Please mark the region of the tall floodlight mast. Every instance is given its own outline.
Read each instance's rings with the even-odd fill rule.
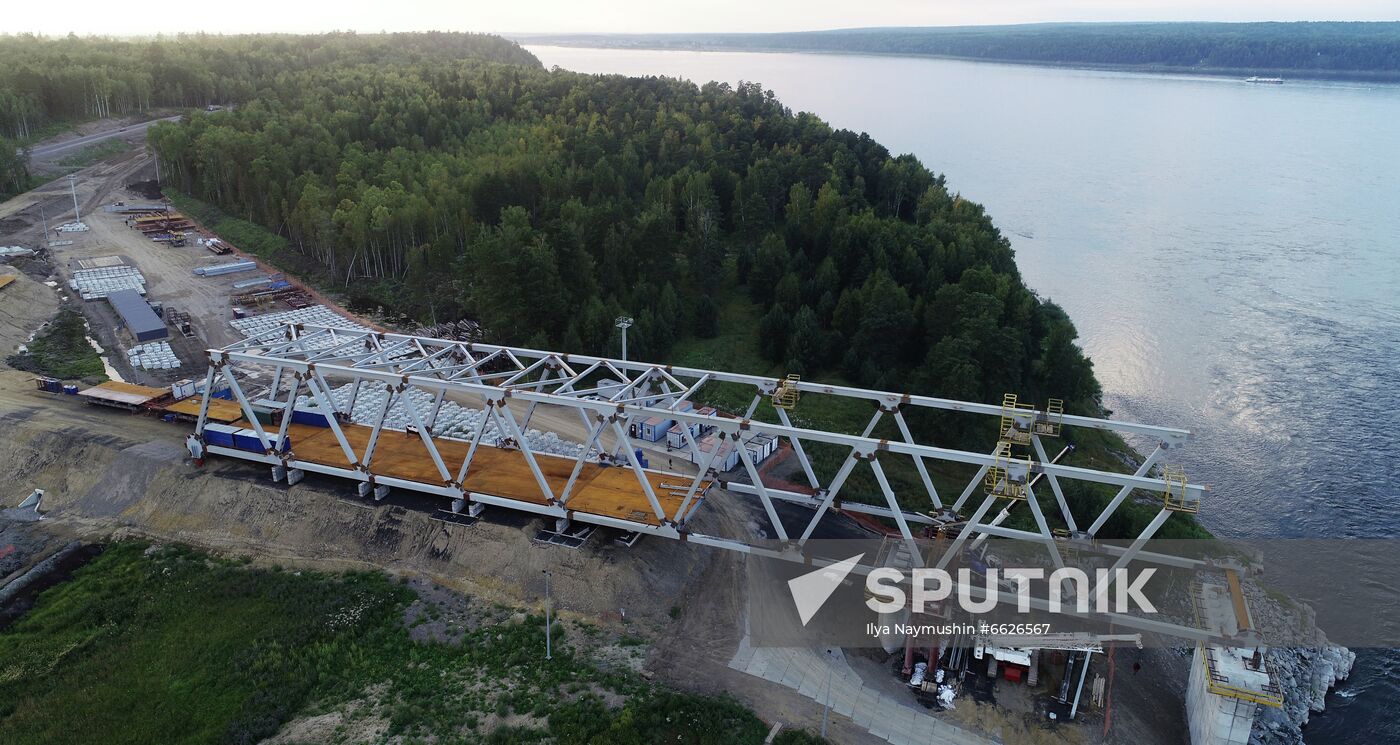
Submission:
[[[633,318],[626,316],[618,316],[615,321],[615,326],[621,330],[621,358],[624,362],[628,360],[627,345],[627,329],[631,327],[634,322]]]

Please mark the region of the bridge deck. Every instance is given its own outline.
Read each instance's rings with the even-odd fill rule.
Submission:
[[[566,504],[567,509],[653,525],[660,525],[639,481],[627,465],[607,467],[586,462]],[[477,450],[462,486],[465,491],[482,493],[540,505],[549,504],[521,451],[482,444]],[[374,474],[434,485],[444,484],[443,478],[419,435],[385,429],[380,433],[369,469]],[[291,424],[287,434],[295,459],[344,468],[348,460],[330,428]],[[675,516],[693,477],[647,470],[645,474],[667,517]],[[556,499],[561,494],[576,463],[571,458],[535,453],[536,460]],[[456,439],[434,438],[434,443],[453,479],[457,475],[470,444]],[[372,429],[365,425],[343,424],[342,428],[353,451],[359,456],[364,454]],[[712,484],[708,480],[701,484],[701,494]]]

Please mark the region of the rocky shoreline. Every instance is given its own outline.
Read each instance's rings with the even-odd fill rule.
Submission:
[[[1251,745],[1301,745],[1303,741],[1302,729],[1312,714],[1324,711],[1326,695],[1330,689],[1348,677],[1356,659],[1355,653],[1344,647],[1331,644],[1316,648],[1285,648],[1271,649],[1268,654],[1268,663],[1283,693],[1285,704],[1283,708],[1262,707],[1251,735]]]

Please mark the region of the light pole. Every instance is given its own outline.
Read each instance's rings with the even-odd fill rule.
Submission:
[[[71,174],[67,176],[70,183],[70,189],[72,196],[75,213],[75,222],[81,222],[78,201],[76,195],[76,177]]]
[[[621,356],[623,361],[627,361],[628,357],[627,352],[627,329],[631,327],[634,322],[633,318],[626,316],[618,316],[615,321],[615,326],[621,330]]]
[[[545,578],[546,642],[546,660],[552,660],[552,643],[551,632],[552,622],[550,584],[551,572],[547,569],[542,571]]]
[[[823,714],[820,735],[824,739],[827,735],[827,729],[830,707],[831,681],[833,667],[831,663],[831,650],[827,649],[824,657],[827,668],[826,689],[823,707]]]

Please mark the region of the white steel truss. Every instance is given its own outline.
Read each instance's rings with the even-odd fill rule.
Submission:
[[[1063,566],[1057,545],[1066,537],[1053,535],[1031,487],[1040,478],[1048,482],[1073,540],[1090,541],[1135,489],[1164,493],[1164,481],[1147,474],[1166,451],[1183,446],[1191,436],[1186,430],[1022,408],[1012,411],[993,405],[692,368],[363,330],[292,324],[207,353],[211,364],[191,449],[269,464],[276,475],[307,470],[357,481],[363,494],[396,487],[451,499],[452,511],[492,505],[570,520],[778,558],[792,558],[832,510],[892,519],[915,562],[924,564],[912,526],[956,524],[960,529],[936,565],[942,568],[974,534],[1044,543],[1054,565]],[[904,416],[910,409],[930,409],[999,417],[1027,433],[1036,459],[1011,460],[1006,443],[985,454],[919,443]],[[1048,456],[1038,434],[1053,426],[1084,427],[1151,438],[1158,446],[1133,474],[1058,464]],[[795,426],[784,407],[776,408],[779,423],[753,419],[759,403],[783,387],[803,393],[870,401],[876,409],[861,434]],[[524,433],[540,404],[576,411],[588,436],[564,487],[555,493]],[[740,537],[704,535],[689,524],[714,484],[758,500],[784,550],[765,549]],[[489,419],[519,449],[540,493],[527,499],[464,489]],[[600,457],[630,469],[647,501],[649,515],[627,517],[575,509],[571,502],[581,470]],[[656,484],[657,471],[645,469],[634,454],[626,427],[652,416],[680,423],[686,448],[699,468],[695,475],[664,473],[675,482]],[[374,457],[389,408],[400,400],[439,478],[434,481],[389,476],[376,471]],[[340,464],[297,458],[295,441],[283,449],[296,401],[303,388],[322,412],[344,458]],[[263,451],[209,445],[204,439],[209,399],[220,380],[227,384]],[[442,404],[451,394],[479,401],[484,413],[460,465],[446,461],[433,430]],[[352,385],[350,409],[364,386],[382,386],[388,393],[360,453],[345,434],[345,412],[333,404],[328,377]],[[811,488],[799,491],[766,483],[747,446],[763,435],[788,442]],[[743,416],[706,416],[684,407],[711,381],[751,386],[755,394]],[[1085,531],[1080,531],[1064,497],[1061,479],[1119,486],[1119,491]],[[879,461],[896,455],[912,458],[928,510],[904,508]],[[1118,555],[1116,567],[1138,559],[1181,567],[1199,566],[1203,562],[1142,551],[1143,546],[1174,511],[1170,501],[1127,548],[1099,547]],[[926,468],[929,460],[974,465],[978,472],[951,505],[945,504]],[[1002,493],[1021,493],[1034,515],[1037,531],[1009,529],[985,518]],[[256,409],[235,372],[272,369],[271,382],[257,404],[281,413],[279,429],[270,433],[258,421]],[[862,462],[871,469],[884,505],[839,499],[848,477]],[[831,479],[823,485],[803,445],[831,444],[850,450]],[[1109,614],[1114,623],[1201,640],[1207,632],[1156,620]],[[790,532],[777,513],[777,502],[794,503],[812,510],[800,532]],[[1183,482],[1174,494],[1178,511],[1194,511],[1209,488]],[[990,472],[1006,490],[988,494],[965,521],[959,515]],[[726,480],[714,466],[735,451],[749,482]],[[698,445],[690,426],[713,428],[719,442],[704,454]],[[886,414],[894,419],[899,440],[875,439],[871,433]],[[674,510],[665,509],[656,489],[679,501]],[[413,390],[432,397],[426,408],[413,402]],[[513,401],[525,407],[520,419],[508,404]],[[615,444],[605,448],[603,434],[612,434]]]

